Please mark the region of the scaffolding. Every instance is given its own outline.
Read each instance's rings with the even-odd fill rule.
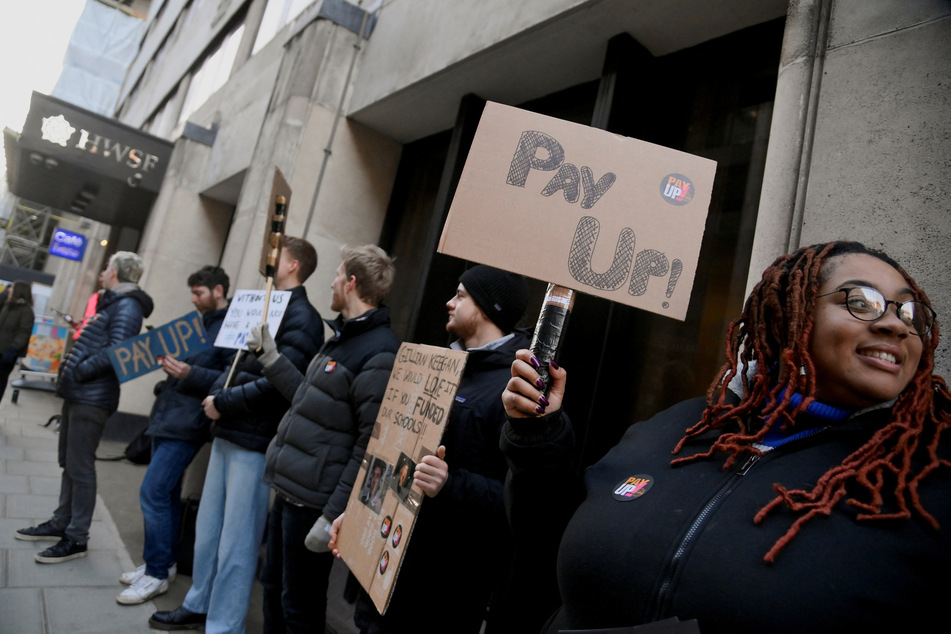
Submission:
[[[81,222],[61,215],[50,206],[34,205],[20,199],[13,207],[12,212],[4,227],[5,231],[0,248],[0,265],[8,265],[26,269],[42,271],[49,256],[49,247],[53,232],[59,226],[72,225],[80,228]]]

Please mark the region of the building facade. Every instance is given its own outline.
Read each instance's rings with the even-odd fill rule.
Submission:
[[[686,396],[700,394],[723,359],[722,340],[747,291],[774,257],[802,244],[852,238],[886,250],[906,266],[929,293],[939,316],[951,312],[948,262],[951,258],[951,63],[951,2],[944,0],[660,0],[376,0],[153,0],[141,45],[120,93],[115,117],[123,124],[175,143],[165,177],[136,247],[148,264],[142,284],[156,300],[155,325],[188,312],[185,276],[206,263],[220,263],[232,277],[232,288],[262,288],[258,265],[276,167],[291,186],[287,233],[308,238],[322,258],[307,288],[317,308],[329,315],[329,289],[341,244],[377,243],[397,256],[397,283],[389,299],[398,334],[408,341],[446,344],[444,305],[465,263],[434,252],[484,101],[501,102],[715,159],[718,171],[688,318],[681,322],[579,296],[563,353],[564,366],[600,370],[574,374],[574,401],[567,406],[576,420],[617,421],[602,429],[582,429],[587,460],[611,446],[626,426]],[[140,379],[123,389],[123,411],[147,413],[152,379]],[[942,375],[951,371],[951,351],[946,337],[937,361]],[[525,232],[527,249],[533,249],[530,226],[499,229]],[[631,394],[633,403],[617,403],[616,394]],[[532,294],[540,299],[544,284],[536,282]]]

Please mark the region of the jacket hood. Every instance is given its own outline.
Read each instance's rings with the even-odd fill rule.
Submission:
[[[98,308],[104,308],[124,295],[130,297],[135,300],[141,305],[142,309],[143,318],[149,317],[154,309],[154,303],[151,297],[135,284],[120,284],[110,290],[105,291],[99,300]],[[124,285],[128,290],[123,289]]]

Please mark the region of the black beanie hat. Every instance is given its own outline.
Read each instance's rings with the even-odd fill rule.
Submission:
[[[528,299],[528,287],[525,277],[485,265],[477,265],[468,269],[460,276],[459,281],[484,313],[505,334],[512,332],[527,307]]]

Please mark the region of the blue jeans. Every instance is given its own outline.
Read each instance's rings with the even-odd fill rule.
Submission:
[[[64,402],[58,441],[58,461],[63,469],[58,507],[54,512],[51,522],[54,527],[65,531],[67,537],[80,545],[88,542],[89,530],[96,501],[96,484],[95,453],[102,435],[105,423],[110,414],[107,410],[89,405]]]
[[[321,515],[321,511],[312,508],[295,506],[277,495],[268,516],[267,558],[261,577],[264,590],[264,634],[317,634],[325,631],[327,595],[330,573],[334,558],[331,552],[315,553],[307,549],[304,544],[305,537]]]
[[[189,611],[207,615],[205,634],[242,634],[245,630],[245,622],[267,515],[269,489],[263,482],[265,454],[248,450],[221,438],[214,438],[196,522],[196,536],[194,550],[193,583],[182,604]]]
[[[184,472],[197,453],[201,445],[193,442],[162,438],[152,438],[152,456],[140,489],[140,501],[144,525],[144,544],[143,555],[146,565],[146,574],[159,579],[167,578],[169,568],[178,561],[178,549],[179,525],[181,514],[181,488]]]

